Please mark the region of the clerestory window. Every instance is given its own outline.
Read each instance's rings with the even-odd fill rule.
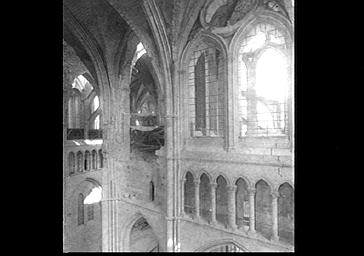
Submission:
[[[264,23],[260,23],[253,27],[241,43],[238,58],[239,108],[238,113],[240,117],[240,136],[253,135],[258,136],[271,135],[284,135],[288,133],[288,108],[289,80],[290,78],[288,70],[289,65],[287,40],[282,31],[271,24]]]
[[[188,85],[189,91],[188,95],[189,105],[190,127],[192,136],[224,136],[225,114],[224,89],[222,76],[224,68],[224,63],[221,51],[212,45],[202,42],[196,50],[194,51],[189,63],[188,72]]]

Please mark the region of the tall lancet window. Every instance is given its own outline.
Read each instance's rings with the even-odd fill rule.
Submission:
[[[241,44],[238,59],[239,104],[240,126],[240,136],[251,135],[261,136],[268,135],[284,135],[288,133],[288,106],[289,90],[291,79],[289,68],[290,64],[289,59],[290,54],[287,42],[287,36],[284,31],[270,24],[264,23],[259,23],[248,32]]]
[[[201,136],[220,137],[224,135],[225,116],[224,89],[223,77],[224,69],[224,59],[220,50],[210,43],[201,42],[195,50],[189,60],[188,73],[188,98],[190,127],[192,136],[196,137]]]

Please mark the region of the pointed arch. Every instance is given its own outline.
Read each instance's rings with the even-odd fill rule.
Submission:
[[[96,150],[94,149],[93,149],[91,154],[92,156],[92,169],[94,170],[98,169],[98,155]]]
[[[222,172],[219,172],[217,173],[212,177],[214,182],[217,182],[217,180],[220,176],[223,177],[226,182],[228,186],[231,185],[232,185],[232,183],[229,177],[229,176]]]
[[[275,190],[276,188],[275,183],[273,183],[269,178],[262,176],[264,177],[261,177],[254,181],[252,181],[254,185],[253,188],[256,188],[257,183],[261,181],[265,182],[270,188],[272,192],[277,190]]]
[[[113,103],[109,78],[103,58],[97,46],[97,44],[88,31],[85,30],[67,6],[64,3],[63,8],[64,26],[64,30],[68,32],[79,41],[82,46],[84,53],[87,54],[93,66],[87,65],[87,67],[94,78],[92,80],[96,81],[96,87],[99,92],[100,102],[100,108],[103,109],[103,119],[100,123],[104,123],[104,121],[109,120],[111,111],[111,107]]]
[[[201,180],[202,175],[206,175],[210,182],[212,182],[214,180],[212,175],[208,174],[210,173],[204,170],[200,170],[197,175],[198,180]]]
[[[228,226],[228,200],[229,202],[228,193],[228,183],[224,176],[223,175],[219,175],[216,179],[216,185],[217,183],[216,192],[216,220],[221,223],[226,227]]]
[[[258,232],[266,238],[270,240],[272,233],[273,217],[272,214],[272,188],[264,179],[260,179],[255,185],[256,189],[255,198],[255,217],[256,225],[255,223],[256,231]]]
[[[104,160],[103,151],[104,150],[100,149],[99,148],[98,153],[99,167],[100,169],[104,167]]]
[[[186,169],[182,176],[182,180],[186,179],[187,174],[190,173],[192,176],[194,180],[199,177],[199,175],[195,173],[192,169],[188,169],[187,171]]]
[[[237,241],[233,238],[224,238],[226,239],[213,240],[208,242],[204,245],[193,251],[195,252],[210,252],[216,248],[222,246],[232,244],[230,245],[234,245],[241,249],[243,251],[248,252],[249,250],[239,242]]]
[[[184,212],[189,215],[192,216],[194,215],[196,210],[195,205],[195,181],[196,181],[193,175],[190,171],[187,171],[185,175],[183,187],[184,193],[183,198],[184,196]]]
[[[286,38],[290,40],[288,42],[290,45],[293,41],[293,33],[292,24],[285,18],[278,14],[272,12],[266,11],[261,11],[257,12],[251,13],[245,16],[241,25],[234,35],[228,47],[229,58],[234,58],[234,56],[237,56],[240,46],[240,42],[245,35],[256,25],[261,22],[269,23],[277,27],[282,28],[285,33]]]
[[[255,184],[253,183],[252,182],[250,178],[249,178],[245,175],[243,175],[239,174],[239,176],[234,178],[233,180],[232,178],[232,184],[238,185],[237,184],[238,180],[241,179],[245,181],[248,187],[248,189],[252,189],[253,188]]]
[[[199,50],[203,49],[203,46],[201,46],[201,42],[205,41],[212,45],[213,45],[219,49],[223,55],[223,59],[227,60],[228,54],[228,47],[224,39],[220,36],[219,35],[204,31],[199,31],[188,43],[185,47],[182,53],[180,60],[180,67],[184,69],[184,68],[188,66],[189,62],[194,50]]]
[[[279,195],[278,200],[278,235],[280,239],[289,243],[293,245],[294,233],[294,190],[292,186],[287,182],[285,182],[279,186],[278,191]]]
[[[83,153],[82,151],[78,151],[76,156],[77,158],[77,172],[83,172],[84,168],[83,170],[84,165],[83,158]]]
[[[250,222],[250,210],[249,191],[250,187],[247,181],[243,178],[239,177],[234,184],[237,186],[235,199],[235,203],[236,207],[235,206],[236,216],[236,223],[237,227],[246,230],[248,229]]]
[[[146,220],[146,221],[152,229],[155,235],[159,245],[161,246],[162,244],[160,239],[154,231],[155,229],[153,225],[153,222],[151,222],[150,218],[138,211],[130,217],[128,219],[124,224],[120,230],[122,230],[121,239],[122,243],[120,243],[121,248],[119,248],[120,251],[127,252],[131,252],[131,238],[130,240],[132,230],[134,225],[135,224],[136,224],[138,220],[142,219],[142,218]]]
[[[180,62],[180,68],[182,76],[180,78],[182,99],[189,104],[181,105],[184,118],[187,121],[183,123],[184,137],[198,137],[202,136],[215,137],[226,137],[226,124],[227,94],[226,82],[227,74],[227,48],[225,42],[219,36],[206,32],[199,31],[187,45],[184,50]]]
[[[293,55],[293,27],[289,20],[281,15],[270,11],[258,10],[258,11],[247,15],[243,18],[242,23],[230,42],[229,47],[228,54],[232,64],[229,69],[229,88],[233,93],[231,98],[235,111],[233,119],[239,122],[239,132],[233,137],[258,135],[263,136],[268,136],[281,135],[292,136],[292,103],[293,79],[292,75]],[[247,81],[251,81],[251,87],[256,89],[260,77],[262,82],[271,69],[267,68],[261,69],[265,75],[260,75],[256,74],[256,62],[261,60],[261,56],[266,53],[268,49],[273,49],[278,51],[285,58],[282,58],[287,65],[275,65],[281,72],[270,73],[273,78],[285,77],[282,81],[288,80],[277,85],[282,90],[264,90],[275,96],[266,98],[267,93],[260,95],[250,88],[242,91],[240,77],[242,63],[246,66]],[[270,40],[262,42],[264,44],[255,51],[249,53],[245,52],[241,52],[242,43],[246,42],[248,35],[260,25],[264,27],[268,26],[272,26],[282,35],[284,43],[277,43]],[[287,73],[288,76],[282,75]],[[279,85],[285,84],[285,86]]]
[[[212,217],[212,213],[211,211],[212,207],[211,188],[211,183],[212,179],[208,173],[203,172],[200,177],[199,180],[200,181],[199,188],[199,204],[200,214],[201,218],[208,222],[210,222]]]
[[[87,150],[86,149],[84,156],[84,168],[87,172],[88,171],[91,169],[91,155],[89,151]]]

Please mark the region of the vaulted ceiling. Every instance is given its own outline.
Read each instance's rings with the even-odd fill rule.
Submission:
[[[64,10],[64,39],[68,45],[72,47],[77,55],[87,68],[92,76],[97,80],[95,67],[89,52],[87,52],[80,41],[70,28],[67,19],[71,16],[88,36],[95,46],[101,57],[103,64],[109,75],[119,77],[121,68],[129,63],[135,50],[136,44],[141,40],[151,60],[152,65],[156,68],[160,68],[163,64],[177,62],[185,46],[191,38],[201,27],[199,14],[205,5],[209,4],[214,0],[76,0],[63,0]],[[236,6],[236,3],[249,0],[221,0],[227,6]],[[281,6],[291,0],[274,0]],[[256,0],[264,3],[271,0]],[[168,54],[163,56],[168,50]]]

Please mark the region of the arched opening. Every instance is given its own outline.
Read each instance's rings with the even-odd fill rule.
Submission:
[[[205,136],[220,137],[224,136],[225,124],[225,96],[224,75],[225,61],[221,50],[216,46],[216,42],[204,38],[198,43],[198,47],[194,49],[189,59],[189,63],[187,68],[188,72],[188,92],[186,101],[188,102],[189,108],[189,126],[192,138],[193,137]]]
[[[92,124],[92,129],[97,130],[101,129],[100,128],[100,115],[97,115],[94,120]]]
[[[102,134],[100,124],[101,124],[100,117],[100,99],[98,95],[98,91],[91,83],[87,78],[88,78],[95,83],[89,73],[86,72],[81,75],[77,76],[73,81],[72,85],[72,89],[68,96],[68,120],[67,139],[70,140],[86,139],[86,137],[89,139],[102,139]]]
[[[133,252],[158,252],[159,250],[159,244],[158,239],[154,232],[152,228],[143,216],[136,221],[132,227],[130,234],[130,251]]]
[[[84,164],[84,168],[87,172],[88,171],[90,170],[91,156],[89,151],[85,151]]]
[[[186,175],[184,185],[184,211],[187,215],[194,216],[195,212],[195,191],[194,180],[193,175],[189,172],[187,172]]]
[[[228,224],[228,198],[227,183],[224,177],[220,175],[217,179],[216,181],[217,185],[216,192],[216,220],[222,224],[227,228]]]
[[[270,239],[272,232],[272,202],[271,187],[263,180],[259,180],[256,184],[255,205],[256,225],[256,231],[263,235],[265,238]]]
[[[91,113],[95,112],[99,107],[100,103],[99,101],[99,97],[96,95],[93,100],[92,102],[91,109]]]
[[[201,175],[200,180],[199,196],[200,210],[200,217],[208,222],[211,222],[212,218],[212,214],[211,210],[212,210],[211,186],[209,177],[205,174],[205,173]]]
[[[208,250],[208,252],[243,252],[246,251],[236,245],[232,243],[227,243],[227,244],[216,246]]]
[[[160,116],[159,97],[160,91],[158,87],[157,78],[152,63],[151,57],[149,56],[141,43],[138,43],[132,64],[132,73],[130,86],[130,117],[131,137],[130,139],[131,151],[140,151],[153,154],[164,145],[164,128],[161,123]]]
[[[239,178],[236,182],[237,189],[236,190],[236,198],[235,196],[236,202],[236,224],[239,229],[248,230],[249,228],[250,207],[249,202],[248,186],[245,180],[241,178]]]
[[[212,242],[208,245],[202,247],[196,250],[195,252],[246,252],[247,250],[240,245],[232,241],[222,241],[218,242]]]
[[[104,158],[103,160],[103,154],[101,148],[98,152],[99,156],[98,161],[99,159],[99,168],[103,168],[104,162],[103,163]]]
[[[94,170],[98,168],[97,163],[97,154],[96,150],[92,150],[92,169],[94,169]]]
[[[283,183],[279,188],[278,209],[278,235],[280,239],[289,243],[293,245],[294,233],[294,191],[291,185],[287,183]]]
[[[78,151],[77,154],[77,172],[83,172],[84,163],[83,160],[83,153],[80,151]]]
[[[69,171],[69,175],[71,175],[75,173],[75,165],[76,167],[75,154],[72,152],[70,152],[68,156],[68,161]]]
[[[67,139],[71,140],[74,139],[84,139],[85,135],[84,130],[87,125],[87,121],[90,115],[89,110],[89,104],[92,106],[89,102],[88,97],[95,90],[91,84],[84,75],[78,75],[74,80],[72,84],[72,89],[68,101],[68,122]]]
[[[284,135],[288,135],[288,107],[291,77],[288,71],[288,66],[290,53],[288,32],[281,26],[277,26],[268,23],[260,22],[251,28],[245,36],[241,39],[237,67],[237,78],[239,85],[239,109],[238,113],[240,117],[240,135],[258,135],[263,136]]]

